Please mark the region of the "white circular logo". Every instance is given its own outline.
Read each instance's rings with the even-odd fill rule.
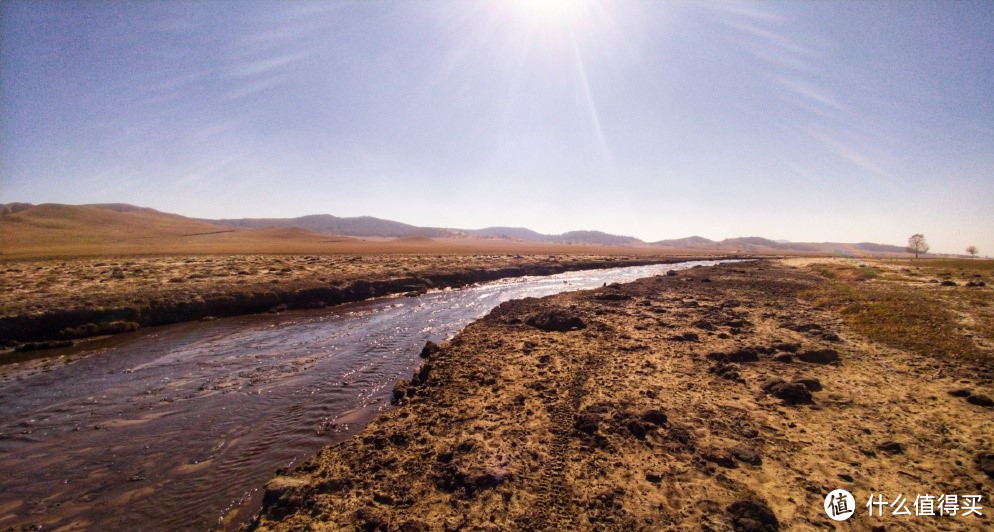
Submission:
[[[824,502],[824,509],[827,515],[832,519],[838,521],[843,521],[852,516],[855,510],[855,500],[851,493],[842,489],[836,489],[827,495]]]

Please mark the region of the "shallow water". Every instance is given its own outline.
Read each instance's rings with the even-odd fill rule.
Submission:
[[[605,283],[623,282],[716,261],[697,261],[675,264],[619,268],[510,279],[453,290],[431,292],[416,298],[389,298],[316,311],[299,311],[152,328],[60,351],[71,363],[55,358],[0,367],[0,527],[38,524],[96,529],[182,529],[233,528],[249,519],[261,503],[261,488],[274,472],[356,433],[378,412],[387,408],[393,383],[410,375],[419,362],[418,353],[426,340],[442,341],[505,300],[597,287]]]

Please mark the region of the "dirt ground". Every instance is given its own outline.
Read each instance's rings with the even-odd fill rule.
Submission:
[[[283,471],[267,485],[265,507],[253,526],[261,530],[448,530],[462,528],[490,530],[697,530],[853,529],[858,530],[976,530],[992,528],[994,468],[994,377],[989,338],[972,344],[989,358],[963,357],[951,352],[922,355],[858,333],[837,308],[809,295],[829,281],[817,264],[795,265],[760,260],[691,270],[601,289],[505,303],[437,351],[427,349],[424,367],[394,391],[400,406],[374,420],[361,435],[319,453],[291,471]],[[913,505],[917,495],[980,495],[981,515],[918,516]],[[846,522],[831,521],[822,507],[827,494],[840,487],[855,496],[855,512]],[[983,314],[994,305],[991,287],[976,287],[966,295]],[[872,495],[899,502],[870,517],[866,505]],[[890,515],[901,508],[900,495],[911,515]]]

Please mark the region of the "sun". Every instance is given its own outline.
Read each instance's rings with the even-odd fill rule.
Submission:
[[[517,0],[516,2],[518,9],[522,14],[531,18],[547,21],[552,21],[568,19],[575,17],[583,8],[583,0]]]

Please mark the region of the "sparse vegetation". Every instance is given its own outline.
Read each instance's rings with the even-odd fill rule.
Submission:
[[[966,252],[972,257],[976,257],[977,253],[978,255],[978,250],[976,246],[972,245],[971,245],[966,248]]]
[[[825,282],[803,292],[802,296],[818,306],[837,311],[850,327],[871,339],[892,347],[906,350],[924,356],[947,357],[962,357],[987,364],[992,363],[989,347],[994,344],[994,327],[985,324],[994,323],[994,294],[988,291],[974,291],[950,288],[962,286],[952,279],[954,270],[961,280],[972,279],[961,284],[965,287],[990,274],[994,263],[951,259],[912,263],[915,268],[906,268],[907,261],[878,261],[877,267],[834,264],[815,264],[810,269],[826,278]],[[924,274],[921,279],[907,275],[916,269]],[[866,271],[875,271],[871,277]],[[944,278],[940,283],[935,277]]]

